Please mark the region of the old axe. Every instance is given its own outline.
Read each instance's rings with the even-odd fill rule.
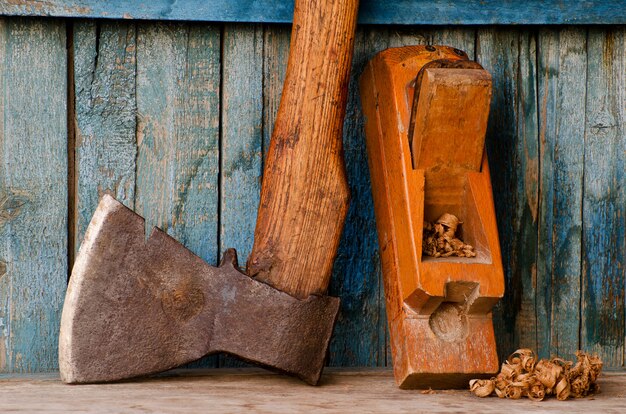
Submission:
[[[254,245],[248,264],[248,275],[239,271],[234,250],[227,251],[219,267],[211,267],[159,229],[154,229],[146,240],[143,219],[109,196],[103,197],[90,223],[73,269],[63,310],[59,343],[59,366],[62,380],[69,383],[86,383],[118,380],[164,371],[215,352],[226,352],[258,364],[294,375],[311,384],[319,381],[340,301],[325,295],[347,210],[349,196],[342,155],[342,129],[358,4],[358,0],[296,0],[289,61],[280,105],[265,168]]]

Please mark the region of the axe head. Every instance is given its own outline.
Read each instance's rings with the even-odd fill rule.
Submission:
[[[300,300],[253,279],[238,270],[235,250],[226,251],[220,267],[212,267],[165,233],[155,227],[147,240],[144,234],[144,219],[108,195],[103,197],[90,223],[73,269],[63,309],[59,342],[59,359],[61,379],[68,383],[90,383],[120,380],[164,371],[198,359],[210,353],[225,352],[257,364],[296,376],[310,384],[316,384],[320,377],[339,306],[339,299],[325,296],[311,296],[305,300]]]

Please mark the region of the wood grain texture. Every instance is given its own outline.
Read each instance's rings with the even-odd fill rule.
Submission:
[[[441,26],[441,27],[430,28],[427,32],[430,45],[439,45],[450,46],[464,51],[471,61],[475,59],[475,49],[477,32],[475,28],[460,27]]]
[[[67,73],[65,24],[61,22],[24,19],[0,19],[0,83],[3,87],[0,98],[0,250],[0,372],[26,372],[55,370],[58,366],[57,347],[61,308],[66,287],[68,267],[67,258],[67,144],[66,81]]]
[[[555,354],[567,357],[573,354],[579,347],[581,284],[581,255],[583,176],[586,90],[586,31],[569,29],[540,30],[538,37],[538,91],[540,136],[539,225],[539,247],[537,261],[537,282],[538,296],[542,299],[537,302],[538,349],[540,358]]]
[[[138,29],[137,82],[137,110],[138,114],[137,137],[138,154],[137,159],[136,211],[146,218],[146,228],[160,227],[210,264],[217,262],[219,145],[220,32],[217,27],[173,24],[141,24]]]
[[[231,247],[236,249],[241,264],[245,263],[252,247],[255,223],[261,188],[263,137],[263,83],[264,79],[263,66],[264,51],[263,27],[259,25],[227,25],[224,30],[222,72],[222,100],[221,127],[222,131],[220,157],[221,161],[220,170],[221,182],[220,195],[220,253]]]
[[[623,0],[590,0],[582,2],[564,2],[560,0],[527,0],[522,3],[514,0],[484,0],[480,2],[470,2],[458,0],[394,0],[388,1],[364,0],[358,17],[361,24],[461,24],[474,25],[497,24],[623,24],[626,20],[626,14]],[[96,0],[48,0],[44,2],[33,0],[13,0],[0,4],[0,14],[15,15],[124,19],[221,21],[236,22],[267,22],[282,23],[291,22],[294,1],[264,0],[188,0],[181,2],[166,0],[153,0],[149,2],[133,3],[123,0],[110,0],[105,2]]]
[[[569,348],[558,346],[562,341],[600,353],[610,366],[623,366],[624,297],[624,176],[624,85],[623,28],[570,28],[566,30],[500,27],[389,26],[360,28],[351,77],[359,76],[364,60],[386,47],[414,44],[447,44],[465,50],[471,56],[476,40],[478,60],[493,74],[494,102],[487,140],[508,290],[495,318],[500,357],[505,357],[515,346],[538,346],[543,357],[555,352],[567,355]],[[47,219],[45,246],[51,246],[67,215],[61,202],[66,186],[60,175],[66,163],[56,151],[63,151],[65,128],[51,123],[56,117],[65,118],[65,24],[51,20],[3,19],[0,46],[0,73],[4,114],[0,119],[1,198],[0,231],[0,290],[1,299],[0,358],[5,370],[52,369],[55,365],[55,330],[27,345],[35,324],[56,319],[62,299],[48,269],[65,267],[60,247],[39,254],[38,238],[33,238],[35,224]],[[76,248],[100,194],[108,191],[135,208],[137,178],[137,118],[136,73],[137,35],[135,22],[76,20],[73,24],[76,114],[69,114],[76,129],[76,199]],[[356,204],[349,209],[329,292],[342,297],[344,305],[331,347],[330,365],[383,364],[384,355],[382,290],[373,272],[378,272],[379,250],[372,250],[369,176],[363,171],[361,121],[355,85],[350,83],[344,141],[348,185]],[[263,136],[262,150],[267,151],[280,98],[289,47],[289,25],[267,25],[263,28],[262,95],[244,90],[238,80],[260,56],[234,56],[225,49],[225,58],[239,59],[243,66],[224,64],[222,82],[238,92],[223,98],[234,102],[221,112],[223,133],[246,131]],[[154,43],[152,66],[143,68],[146,80],[163,75],[150,87],[163,98],[170,95],[170,105],[156,107],[145,96],[144,106],[164,119],[157,119],[166,136],[180,135],[169,119],[185,124],[193,99],[178,96],[192,86],[167,86],[184,71],[185,36],[177,33],[197,26],[185,24]],[[177,234],[200,251],[208,245],[204,258],[216,258],[220,238],[245,245],[246,226],[254,222],[256,217],[217,218],[217,204],[212,204],[213,218],[198,225],[199,231],[194,234],[186,223]],[[165,211],[183,208],[169,171],[182,178],[191,164],[177,159],[179,167],[170,170],[153,167],[161,189],[174,197],[153,210],[154,222],[166,223],[176,215]],[[260,29],[242,24],[227,32],[235,50],[249,50]],[[186,151],[196,154],[205,133],[214,138],[220,111],[211,107],[211,126],[196,127]],[[1,7],[23,7],[24,13],[43,13],[52,3],[5,2]],[[36,261],[22,257],[19,267],[10,256],[31,248]],[[238,149],[244,141],[234,134],[221,144]],[[196,63],[220,58],[196,50]],[[624,8],[603,1],[616,20]],[[216,193],[218,173],[215,166],[207,179]],[[201,92],[214,103],[220,91]],[[258,71],[245,83],[258,88]],[[282,12],[291,19],[290,3],[281,4]],[[221,25],[207,24],[201,29],[219,32]],[[253,188],[253,173],[240,179]],[[201,18],[208,1],[193,10]],[[262,128],[256,109],[262,96]],[[17,326],[23,326],[28,335],[19,340]],[[36,200],[57,206],[47,212]],[[427,14],[408,13],[405,19],[418,19]],[[489,16],[489,2],[478,18]],[[241,200],[239,206],[253,206],[252,200]],[[562,233],[573,228],[572,242]],[[13,317],[21,319],[24,325],[10,324]],[[212,63],[216,81],[220,69]],[[165,4],[150,1],[146,8]],[[143,30],[148,31],[155,23],[146,23]],[[233,204],[224,199],[221,209]],[[210,221],[213,230],[202,231]],[[219,50],[219,40],[209,48]],[[165,159],[178,151],[172,147]],[[11,311],[10,301],[20,302]],[[214,147],[211,162],[217,163]],[[105,7],[116,2],[98,2]]]
[[[418,104],[411,109],[413,91],[407,87],[426,63],[441,59],[461,60],[459,52],[450,47],[410,46],[389,49],[376,55],[369,63],[360,79],[361,100],[366,119],[367,148],[383,273],[395,379],[400,388],[447,387],[466,386],[467,377],[497,372],[498,360],[490,310],[504,292],[503,274],[487,160],[482,163],[492,78],[483,69],[426,69],[421,85]],[[463,238],[478,248],[478,257],[474,259],[448,258],[429,260],[422,256],[422,225],[449,211],[463,219]],[[445,137],[448,141],[475,142],[474,146],[464,148],[455,156],[445,156],[463,146],[458,142],[452,147],[436,144]],[[412,110],[415,128],[412,137],[408,137]],[[455,106],[460,119],[451,116],[449,108]],[[466,310],[462,317],[451,302]],[[424,144],[410,148],[410,141]],[[449,185],[451,181],[463,183],[457,187]],[[476,122],[475,127],[467,127],[468,122]]]
[[[603,362],[611,367],[624,365],[625,308],[626,236],[625,230],[626,203],[626,32],[623,28],[589,28],[587,48],[587,84],[584,153],[584,182],[582,210],[583,233],[582,238],[582,255],[581,348],[602,354]]]
[[[74,201],[76,214],[74,234],[76,251],[80,246],[83,236],[102,195],[108,193],[130,208],[134,208],[135,198],[136,164],[137,149],[136,140],[136,28],[133,22],[76,22],[73,26],[75,113],[71,115],[74,121],[75,140],[76,196]]]
[[[341,297],[341,307],[330,348],[329,366],[385,366],[387,361],[387,342],[386,337],[387,327],[377,239],[375,225],[374,211],[364,135],[364,120],[358,90],[358,79],[368,61],[379,51],[387,47],[388,38],[386,29],[374,28],[370,30],[357,30],[348,97],[348,108],[344,122],[343,142],[348,184],[352,198],[334,266],[328,294]]]
[[[562,401],[552,398],[537,403],[525,398],[517,401],[495,398],[477,398],[465,390],[448,390],[422,394],[398,389],[394,385],[391,370],[375,369],[348,370],[330,369],[325,370],[320,387],[311,387],[293,378],[258,369],[220,370],[176,370],[156,377],[120,383],[78,386],[69,386],[60,382],[56,374],[21,375],[10,378],[0,377],[0,409],[4,412],[97,412],[102,414],[181,413],[223,412],[230,413],[274,413],[278,414],[322,412],[341,413],[356,412],[371,413],[390,412],[408,414],[421,413],[442,414],[454,412],[470,412],[486,414],[500,414],[504,412],[514,414],[565,412],[573,414],[604,413],[622,413],[625,401],[626,373],[620,372],[605,373],[597,380],[603,392],[590,398]]]
[[[263,182],[252,251],[247,263],[248,274],[298,298],[305,298],[311,294],[324,294],[327,289],[349,201],[341,139],[354,37],[358,1],[311,2],[300,0],[296,2],[287,73],[280,104],[265,165]]]
[[[291,31],[291,27],[287,25],[266,25],[264,28],[264,46],[263,69],[263,149],[265,157],[269,148],[282,93],[283,86],[286,73],[290,42]]]
[[[538,142],[538,125],[536,85],[536,44],[534,31],[490,28],[478,30],[476,59],[492,74],[494,84],[489,125],[487,131],[487,147],[490,165],[506,282],[506,294],[494,310],[494,320],[500,358],[504,359],[519,346],[537,347],[536,296],[536,281],[538,174],[539,153]]]

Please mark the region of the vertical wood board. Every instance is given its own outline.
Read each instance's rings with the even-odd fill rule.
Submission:
[[[440,27],[432,28],[428,30],[429,43],[433,45],[442,45],[454,47],[463,51],[467,54],[470,60],[474,60],[475,56],[476,30],[472,28],[462,27],[449,27],[444,26]]]
[[[136,73],[136,27],[134,23],[122,22],[90,22],[75,22],[73,28],[75,114],[71,114],[74,123],[75,145],[76,196],[74,201],[76,214],[74,234],[76,250],[78,249],[88,225],[102,195],[108,193],[130,208],[134,208],[136,169],[136,97],[135,93]]]
[[[519,68],[517,57],[519,34],[515,32],[493,28],[479,30],[477,34],[477,61],[492,75],[493,91],[486,140],[486,147],[489,161],[498,228],[500,236],[501,253],[503,258],[510,258],[512,250],[512,239],[506,236],[513,235],[512,210],[516,189],[513,178],[515,171],[511,166],[516,155],[515,146],[518,136],[514,106],[517,101],[518,86],[515,81]],[[493,309],[497,346],[501,358],[511,351],[515,341],[515,296],[520,294],[521,280],[516,278],[510,264],[510,260],[504,260],[505,283],[505,296]]]
[[[290,41],[291,27],[284,25],[266,25],[264,29],[263,84],[263,150],[265,155],[269,147],[271,137],[279,105],[282,92],[282,88],[286,73]]]
[[[0,83],[3,87],[0,96],[0,257],[0,372],[23,372],[46,371],[58,369],[57,348],[61,309],[67,281],[67,188],[66,37],[65,24],[59,21],[22,19],[1,19],[0,24]]]
[[[137,152],[136,211],[146,218],[146,231],[157,225],[210,264],[216,265],[217,259],[218,179],[219,169],[219,96],[220,30],[213,26],[170,24],[142,24],[138,26],[137,79]]]
[[[552,354],[569,357],[579,348],[581,261],[582,210],[586,79],[586,31],[571,28],[561,29],[542,29],[539,33],[538,81],[541,155],[540,160],[539,241],[537,285],[543,302],[538,302],[538,316],[540,356],[546,357]]]
[[[620,366],[624,365],[626,241],[626,131],[626,48],[624,28],[594,28],[589,31],[587,50],[588,54],[585,138],[584,147],[584,176],[582,254],[583,261],[581,315],[581,349],[599,353],[607,366]]]
[[[241,267],[243,267],[252,247],[256,217],[260,194],[262,169],[263,131],[263,27],[259,25],[227,25],[224,30],[224,43],[222,69],[222,84],[221,145],[220,154],[221,158],[220,173],[221,178],[220,199],[220,252],[231,247],[237,250]]]
[[[384,296],[374,212],[367,158],[364,128],[364,121],[360,103],[358,79],[366,65],[377,52],[388,46],[387,29],[373,28],[367,31],[357,30],[349,89],[346,117],[344,121],[343,130],[344,157],[351,198],[345,225],[334,266],[328,294],[341,297],[341,307],[333,338],[331,342],[329,364],[333,366],[385,366],[387,361],[387,318],[385,313]]]
[[[493,80],[493,93],[486,142],[493,188],[505,276],[505,297],[494,307],[494,323],[500,356],[503,360],[521,344],[537,349],[536,334],[534,275],[536,265],[537,221],[538,143],[535,68],[536,49],[533,32],[490,28],[478,30],[478,41],[477,60],[491,73]]]

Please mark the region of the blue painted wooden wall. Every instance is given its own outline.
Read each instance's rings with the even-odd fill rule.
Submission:
[[[264,160],[279,99],[289,46],[289,26],[271,24],[177,23],[100,20],[71,20],[5,17],[0,19],[0,201],[0,372],[56,370],[56,336],[69,267],[100,195],[110,192],[212,264],[227,247],[236,247],[243,258],[250,252]],[[494,75],[494,96],[487,140],[506,276],[506,295],[494,312],[499,350],[503,357],[520,345],[538,349],[540,354],[569,356],[579,348],[599,353],[609,367],[624,367],[626,255],[626,30],[625,26],[523,27],[364,26],[358,29],[344,136],[345,154],[352,201],[329,292],[342,298],[341,312],[330,350],[330,365],[390,366],[381,275],[362,120],[356,81],[367,61],[383,48],[413,44],[448,44],[465,50]],[[229,359],[212,357],[203,365],[232,365]]]
[[[579,1],[557,0],[484,0],[478,1],[456,0],[360,0],[359,24],[421,24],[430,25],[453,24],[476,25],[499,24],[623,24],[626,20],[626,0],[591,0]],[[295,0],[152,0],[148,1],[116,0],[12,0],[0,3],[0,15],[72,17],[85,18],[224,22],[291,23]]]

